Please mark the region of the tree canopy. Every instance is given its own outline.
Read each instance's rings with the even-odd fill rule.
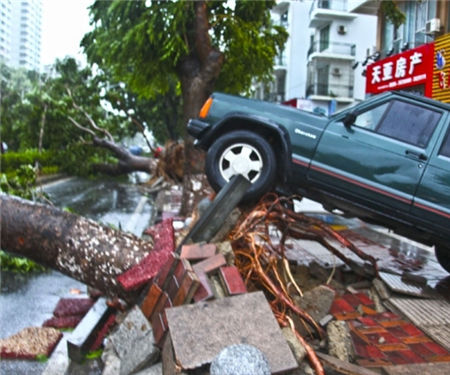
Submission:
[[[50,165],[59,167],[68,173],[85,174],[90,172],[90,165],[94,163],[114,161],[109,153],[92,146],[90,135],[74,125],[74,122],[88,128],[91,120],[100,128],[109,132],[119,144],[126,138],[133,137],[138,131],[151,130],[156,143],[163,143],[169,139],[180,139],[181,122],[178,115],[182,109],[169,103],[176,102],[175,88],[164,97],[150,100],[141,98],[128,90],[124,84],[114,81],[106,71],[93,73],[91,67],[82,67],[72,58],[57,60],[50,71],[45,74],[11,68],[0,64],[2,78],[1,85],[1,140],[7,144],[9,153],[2,156],[3,167],[10,165],[14,169],[18,161],[32,163],[38,152],[24,152],[31,149],[44,153],[40,160],[46,159]],[[10,152],[22,152],[16,157]],[[50,153],[52,158],[48,161]]]
[[[192,107],[188,112],[185,102],[184,114],[186,118],[192,113],[196,114],[201,104],[214,89],[230,93],[241,93],[249,90],[252,79],[265,80],[270,79],[275,57],[283,47],[287,37],[284,28],[274,25],[270,16],[270,11],[275,1],[237,1],[233,4],[226,1],[120,1],[96,1],[90,8],[91,19],[94,29],[84,36],[82,44],[90,62],[96,63],[101,69],[107,69],[111,71],[115,79],[125,82],[135,92],[144,97],[154,97],[167,93],[175,81],[177,89],[183,91],[183,98]],[[192,100],[193,95],[198,99]]]

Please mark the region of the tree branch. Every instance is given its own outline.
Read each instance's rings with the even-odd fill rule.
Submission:
[[[105,129],[98,126],[97,125],[90,115],[81,107],[76,103],[72,95],[71,90],[67,87],[66,89],[69,95],[72,100],[73,107],[79,111],[83,113],[88,120],[92,128],[104,134],[110,141],[114,142],[114,139],[110,133]]]

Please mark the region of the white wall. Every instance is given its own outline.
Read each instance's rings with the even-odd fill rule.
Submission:
[[[286,100],[294,98],[304,98],[306,89],[307,67],[307,53],[310,43],[310,35],[313,31],[308,28],[309,20],[309,10],[312,2],[308,1],[297,2],[299,1],[291,1],[289,9],[289,39],[286,44],[287,63],[286,96]]]

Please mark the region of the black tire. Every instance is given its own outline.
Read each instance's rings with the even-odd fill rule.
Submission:
[[[255,201],[273,188],[276,180],[276,171],[277,167],[275,154],[271,146],[264,138],[257,134],[244,130],[240,130],[227,133],[219,137],[210,147],[207,154],[205,164],[205,171],[209,182],[215,191],[219,191],[235,174],[240,173],[253,183],[244,196],[241,202]]]
[[[450,273],[450,249],[448,248],[436,246],[435,249],[435,254],[437,259],[440,264],[446,271]]]

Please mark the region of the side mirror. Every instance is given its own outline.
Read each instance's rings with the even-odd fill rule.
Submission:
[[[342,121],[346,127],[349,127],[355,123],[357,117],[355,113],[353,112],[348,112],[344,117]]]

